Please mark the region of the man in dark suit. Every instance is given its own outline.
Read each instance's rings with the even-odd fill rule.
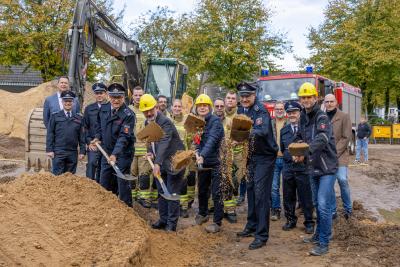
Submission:
[[[70,91],[65,91],[61,93],[63,109],[52,114],[47,128],[46,145],[46,153],[52,160],[52,173],[55,175],[59,175],[68,172],[75,173],[77,165],[78,151],[77,149],[79,144],[80,150],[79,159],[83,159],[85,153],[84,132],[83,130],[82,115],[72,111],[73,99],[75,98],[75,94]]]
[[[184,174],[184,170],[177,174],[174,174],[172,170],[171,161],[172,156],[179,150],[184,150],[185,148],[177,130],[172,121],[161,113],[156,107],[157,102],[152,95],[144,94],[140,99],[139,108],[146,118],[145,125],[152,121],[159,125],[164,132],[164,136],[157,142],[150,143],[147,156],[154,160],[153,176],[161,176],[170,192],[170,193],[180,193],[182,180]],[[176,231],[177,224],[179,217],[179,213],[180,205],[179,200],[175,201],[167,200],[162,197],[159,197],[158,202],[158,207],[160,219],[151,226],[155,229],[160,229],[168,231]],[[161,187],[157,180],[158,191],[162,193]]]
[[[51,114],[52,114],[59,111],[63,109],[63,107],[61,95],[62,92],[69,90],[69,80],[67,76],[61,76],[58,80],[57,89],[58,87],[58,92],[52,95],[47,97],[45,100],[43,108],[43,116],[44,124],[47,128],[49,123]],[[75,114],[80,112],[80,105],[78,100],[79,99],[75,97],[73,103],[72,110]]]

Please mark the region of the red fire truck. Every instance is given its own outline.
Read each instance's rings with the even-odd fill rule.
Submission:
[[[361,112],[361,105],[362,97],[360,88],[355,87],[343,82],[337,82],[320,75],[308,71],[308,73],[283,73],[271,75],[268,75],[268,71],[264,70],[258,80],[259,89],[257,93],[258,99],[263,102],[273,118],[274,116],[273,110],[276,101],[298,100],[297,93],[301,85],[306,82],[309,82],[315,85],[318,93],[318,98],[323,110],[323,100],[326,94],[335,94],[341,110],[349,114],[352,121],[353,137],[349,145],[350,153],[354,155],[355,147],[355,136],[356,128],[360,120]]]

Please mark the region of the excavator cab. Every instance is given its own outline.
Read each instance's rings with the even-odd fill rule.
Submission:
[[[169,103],[172,103],[173,99],[182,98],[182,97],[186,90],[187,82],[188,67],[182,62],[177,59],[173,58],[152,58],[148,60],[147,71],[145,82],[145,92],[155,96],[163,95],[167,97]]]

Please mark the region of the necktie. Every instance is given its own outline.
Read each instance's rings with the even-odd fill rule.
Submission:
[[[298,129],[297,130],[298,126],[296,126],[298,125],[294,126],[294,134],[296,134]]]
[[[114,116],[117,112],[117,110],[116,109],[112,109],[112,115]]]
[[[71,114],[68,110],[67,115],[68,116],[66,117],[71,118]]]

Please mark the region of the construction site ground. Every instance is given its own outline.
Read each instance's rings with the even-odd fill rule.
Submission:
[[[304,235],[301,216],[296,230],[286,232],[281,230],[284,219],[271,223],[269,240],[266,247],[250,252],[247,247],[252,238],[236,239],[236,232],[243,228],[246,218],[246,205],[240,206],[238,210],[239,223],[233,224],[224,221],[222,231],[217,234],[207,234],[201,226],[194,226],[194,217],[196,205],[190,212],[190,219],[180,219],[177,234],[171,234],[150,229],[149,224],[157,219],[157,212],[153,209],[145,209],[135,203],[133,210],[125,206],[114,196],[95,183],[84,178],[68,174],[60,177],[55,177],[47,173],[41,173],[31,176],[24,174],[24,140],[0,136],[0,266],[30,265],[39,266],[63,266],[67,265],[80,266],[119,266],[123,265],[156,266],[400,266],[400,177],[398,173],[400,158],[400,145],[370,145],[370,157],[368,166],[349,167],[349,173],[352,197],[354,201],[354,215],[348,222],[341,216],[335,221],[334,236],[330,248],[330,253],[321,257],[313,257],[308,255],[311,246],[301,242]],[[79,162],[78,175],[83,175],[84,164]],[[338,197],[339,212],[342,206]]]

